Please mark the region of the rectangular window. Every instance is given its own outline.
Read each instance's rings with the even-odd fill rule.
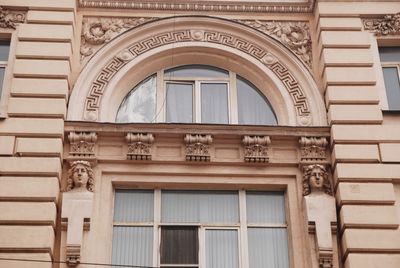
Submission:
[[[157,190],[153,191],[125,190],[116,190],[115,196],[112,263],[120,265],[139,265],[166,268],[190,267],[203,268],[263,268],[268,267],[289,268],[288,240],[285,207],[285,200],[283,192],[229,191],[205,191]]]
[[[382,66],[387,99],[388,101],[389,110],[400,110],[400,47],[380,47],[379,50],[380,58]]]
[[[0,42],[0,99],[2,93],[4,78],[5,74],[5,70],[7,66],[8,59],[10,46],[10,42],[8,41],[3,40],[1,41]]]
[[[193,123],[193,84],[189,83],[176,83],[168,82],[166,85],[166,122],[177,123]]]

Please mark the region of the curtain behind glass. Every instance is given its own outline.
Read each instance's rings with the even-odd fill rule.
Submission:
[[[154,210],[154,198],[153,191],[137,190],[116,190],[115,194],[114,215],[114,222],[152,222],[154,215],[153,208]]]
[[[112,263],[122,265],[152,266],[153,246],[153,227],[118,227],[113,227],[113,238],[112,259]]]
[[[201,83],[201,123],[211,123],[228,124],[228,95],[227,84],[223,83]]]
[[[239,261],[238,257],[239,255],[238,244],[238,235],[237,230],[206,230],[206,268],[239,268]]]
[[[259,224],[266,224],[270,223],[275,224],[286,224],[285,207],[285,201],[283,192],[256,192],[248,191],[246,194],[247,220],[248,223]]]
[[[269,103],[258,91],[254,86],[244,79],[238,76],[237,77],[237,84],[238,106],[238,124],[259,125],[276,125],[277,123],[276,116]]]
[[[392,110],[400,110],[400,85],[398,68],[396,67],[383,67],[384,81],[385,83],[386,93],[388,101],[389,109]]]
[[[1,97],[3,85],[4,77],[5,73],[5,69],[4,67],[0,67],[0,97]]]
[[[219,191],[162,191],[161,218],[162,222],[174,222],[178,223],[182,222],[195,223],[239,223],[239,209],[238,192]]]
[[[166,88],[167,92],[166,101],[166,122],[179,123],[193,123],[193,84],[167,83]]]
[[[249,268],[289,268],[288,246],[287,239],[287,232],[285,228],[248,228],[249,261]]]
[[[141,83],[137,86],[126,96],[121,105],[118,111],[116,119],[117,124],[118,123],[139,122],[148,123],[155,121],[156,97],[156,77],[155,75],[148,78]]]

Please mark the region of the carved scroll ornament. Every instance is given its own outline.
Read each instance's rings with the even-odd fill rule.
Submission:
[[[126,135],[126,139],[128,143],[128,147],[127,158],[131,160],[151,160],[152,157],[151,152],[151,146],[154,141],[154,138],[152,134],[136,133],[129,133]]]
[[[242,142],[244,146],[244,158],[245,162],[253,162],[264,163],[269,161],[268,148],[268,146],[271,142],[269,136],[244,136]]]
[[[210,145],[213,141],[212,136],[207,134],[208,135],[192,134],[186,134],[185,138],[184,136],[184,141],[186,145],[186,160],[191,161],[210,161],[210,155],[209,148],[210,150]]]
[[[328,144],[327,139],[323,137],[301,137],[299,141],[300,147],[301,161],[304,162],[317,161],[315,162],[326,161],[327,156],[326,153],[326,148]]]
[[[69,151],[70,156],[82,158],[90,158],[95,156],[95,144],[97,140],[97,134],[94,132],[70,132],[68,138],[70,142],[70,153]]]
[[[0,7],[0,28],[7,28],[16,29],[16,27],[19,23],[23,23],[25,20],[25,13],[20,11],[11,11],[11,10]]]
[[[396,13],[398,14],[389,15],[385,15],[383,19],[368,19],[364,20],[364,26],[366,30],[369,30],[375,33],[375,35],[379,36],[390,35],[396,35],[400,34],[400,13]]]
[[[252,20],[240,20],[237,21],[258,30],[279,41],[288,48],[302,60],[308,67],[312,68],[312,60],[311,39],[310,30],[308,24],[305,22],[268,21]]]

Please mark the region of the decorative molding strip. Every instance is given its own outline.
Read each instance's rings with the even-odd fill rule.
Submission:
[[[70,132],[69,136],[68,137],[70,144],[70,150],[69,155],[73,157],[86,158],[91,158],[95,157],[95,144],[97,140],[97,134],[94,132]]]
[[[123,0],[79,0],[79,7],[84,8],[98,8],[121,9],[139,9],[156,10],[191,11],[223,12],[252,12],[263,13],[267,12],[290,13],[302,13],[313,12],[315,4],[315,0],[301,1],[281,1],[281,3],[272,3],[268,1],[263,2],[257,1],[258,2],[250,1],[233,1],[229,2],[225,1],[219,1],[211,0],[200,4],[199,1],[183,0],[173,1],[175,2],[161,0],[155,1],[143,0],[139,1]]]
[[[244,161],[247,162],[251,162],[264,163],[269,162],[268,147],[270,145],[271,141],[269,136],[244,136],[242,142],[245,147],[244,150]]]
[[[191,161],[210,161],[209,145],[213,142],[213,139],[211,135],[190,134],[186,134],[185,138],[184,136],[184,141],[186,145],[186,160]]]
[[[301,162],[317,162],[326,161],[327,159],[326,149],[328,144],[327,139],[324,137],[302,137],[299,139],[300,149]]]
[[[312,59],[311,40],[310,29],[308,23],[304,22],[275,21],[247,20],[239,20],[237,21],[252,28],[256,29],[273,38],[277,40],[289,49],[300,58],[303,63],[310,68],[312,67]]]
[[[131,60],[140,55],[155,48],[173,43],[194,41],[216,43],[237,49],[257,59],[274,72],[284,85],[291,97],[301,125],[309,125],[311,122],[309,106],[305,95],[297,80],[289,70],[273,55],[259,45],[238,37],[224,33],[208,30],[182,30],[178,31],[162,33],[145,39],[133,44],[126,49],[120,52],[111,60],[106,65],[93,82],[85,101],[85,110],[84,119],[91,121],[97,121],[98,111],[103,93],[109,82],[117,73],[121,69]]]
[[[126,139],[128,143],[128,147],[127,158],[131,160],[151,160],[152,157],[151,152],[151,146],[154,142],[154,138],[152,134],[146,133],[148,134],[142,133],[129,133],[126,135]]]
[[[0,28],[7,28],[16,29],[16,26],[20,23],[24,23],[25,21],[25,12],[19,11],[12,11],[8,9],[6,9],[0,6]]]
[[[398,14],[389,15],[385,15],[383,19],[365,19],[364,22],[364,28],[373,32],[378,36],[391,35],[399,35],[400,33],[400,13],[396,13]]]
[[[149,21],[155,20],[152,18],[135,17],[125,18],[99,17],[84,17],[83,22],[81,36],[81,46],[80,51],[81,57],[81,61],[83,61],[88,57],[94,54],[98,50],[100,49],[102,45],[110,41],[119,34],[138,26]]]
[[[66,262],[68,266],[73,267],[77,266],[80,262],[80,260],[81,254],[80,256],[81,249],[81,245],[67,245],[66,248]]]

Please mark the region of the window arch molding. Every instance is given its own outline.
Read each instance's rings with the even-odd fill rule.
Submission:
[[[161,70],[183,65],[194,64],[205,64],[232,71],[245,78],[253,84],[266,96],[275,112],[280,125],[326,125],[326,113],[322,97],[308,70],[294,54],[277,41],[247,26],[227,20],[207,17],[174,17],[159,20],[144,24],[122,34],[113,40],[96,53],[83,69],[75,85],[69,103],[68,120],[77,120],[107,122],[114,122],[117,111],[123,99],[131,89],[145,78]]]

